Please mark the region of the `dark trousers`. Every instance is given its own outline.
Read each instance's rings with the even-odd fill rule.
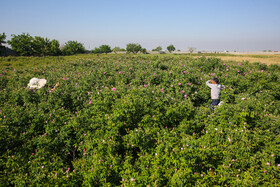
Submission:
[[[221,99],[212,99],[211,105],[216,106],[219,104],[220,100]]]

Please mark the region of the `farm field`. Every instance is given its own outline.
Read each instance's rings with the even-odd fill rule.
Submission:
[[[110,54],[106,55],[81,55],[58,57],[0,57],[0,66],[0,185],[30,186],[36,184],[40,185],[75,186],[214,186],[276,186],[280,184],[280,74],[279,55],[270,56],[256,55],[251,56],[211,55],[143,55]],[[210,90],[204,82],[216,76],[225,87],[220,96],[224,104],[214,110],[209,108],[210,100]],[[37,90],[26,89],[29,80],[34,77],[47,79],[47,86]],[[53,91],[49,91],[57,82],[61,84]],[[264,59],[271,59],[270,63]]]
[[[217,55],[216,57],[218,57],[225,61],[237,61],[241,62],[244,61],[248,61],[252,63],[258,62],[268,64],[266,65],[276,64],[280,65],[280,54],[241,54],[239,55],[236,54],[232,55],[227,55],[221,56]]]

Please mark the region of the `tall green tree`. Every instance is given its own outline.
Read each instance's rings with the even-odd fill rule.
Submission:
[[[49,55],[56,56],[61,54],[60,45],[59,41],[54,39],[54,41],[53,39],[50,43],[49,50],[48,48],[49,52]]]
[[[112,51],[115,53],[120,51],[122,49],[119,47],[114,47]]]
[[[37,36],[33,37],[28,34],[22,33],[24,34],[18,35],[12,35],[12,39],[8,42],[11,46],[13,50],[17,52],[18,55],[25,56],[30,56],[32,55],[37,56],[52,55],[52,56],[61,54],[60,45],[58,41],[54,40],[50,41],[50,39]]]
[[[6,34],[4,33],[2,34],[0,34],[0,46],[2,46],[2,44],[6,43],[5,39],[6,41]]]
[[[121,48],[120,51],[124,51],[123,52],[127,50],[123,48]]]
[[[126,49],[127,53],[131,53],[130,52],[134,53],[134,54],[139,52],[142,48],[140,44],[130,43],[128,45],[127,43]]]
[[[5,49],[5,48],[2,44],[6,43],[6,40],[5,42],[6,37],[5,33],[1,34],[0,35],[0,55],[2,55],[2,49],[6,50]]]
[[[12,34],[11,36],[12,36],[11,40],[8,41],[8,43],[12,48],[13,50],[17,52],[18,55],[24,56],[28,56],[33,55],[32,43],[33,37],[28,34],[24,33],[20,35],[16,35]]]
[[[50,51],[49,53],[51,43],[49,39],[48,38],[38,37],[40,36],[35,36],[33,40],[32,41],[32,45],[33,55],[40,56],[49,55]]]
[[[148,54],[147,49],[145,48],[141,48],[140,52],[144,54]]]
[[[112,52],[111,47],[108,45],[101,45],[99,48],[102,53],[107,53],[105,54]]]
[[[154,49],[151,50],[153,51],[161,51],[163,49],[161,48],[163,47],[159,46]]]
[[[167,48],[167,49],[171,54],[174,50],[175,52],[175,47],[173,45],[169,45]]]
[[[97,54],[101,53],[101,52],[100,48],[96,47],[95,46],[94,50],[91,50],[92,53]]]
[[[85,53],[85,46],[84,48],[83,44],[79,43],[76,41],[70,41],[66,42],[64,46],[62,48],[62,54],[65,55],[72,55],[81,53]]]

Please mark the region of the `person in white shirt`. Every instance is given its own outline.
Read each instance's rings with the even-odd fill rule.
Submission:
[[[225,87],[224,85],[220,85],[219,82],[218,78],[213,78],[212,80],[208,80],[206,83],[206,84],[210,89],[211,87],[211,98],[212,100],[211,105],[216,106],[220,103],[220,90],[224,89]]]

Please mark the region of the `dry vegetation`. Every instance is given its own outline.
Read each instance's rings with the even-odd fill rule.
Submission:
[[[236,61],[240,62],[244,61],[248,61],[252,63],[257,62],[264,63],[268,65],[272,64],[276,64],[280,65],[280,54],[261,54],[263,55],[251,54],[235,55],[229,54],[231,55],[220,55],[218,53],[216,57],[223,59],[221,60],[232,61]]]

